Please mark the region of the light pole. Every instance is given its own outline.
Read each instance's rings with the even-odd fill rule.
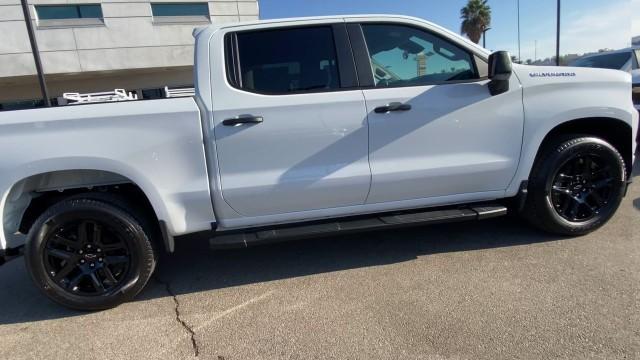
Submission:
[[[35,35],[32,24],[28,6],[27,0],[21,0],[22,8],[26,25],[36,69],[40,87],[45,106],[50,107],[51,105],[42,68],[42,65]]]
[[[486,48],[486,32],[492,29],[490,27],[483,29],[483,47]]]
[[[561,0],[557,0],[557,24],[556,45],[556,65],[559,66],[560,64],[560,29],[561,23],[560,25],[561,13]]]
[[[518,43],[518,59],[520,62],[521,58],[521,46],[520,27],[520,0],[517,0],[517,23]]]

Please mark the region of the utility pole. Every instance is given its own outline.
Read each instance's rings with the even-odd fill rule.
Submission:
[[[556,45],[556,65],[560,67],[560,32],[561,22],[560,24],[561,16],[561,0],[557,0],[557,24]]]
[[[537,40],[535,40],[534,45],[534,62],[537,61]]]
[[[41,92],[44,101],[45,107],[50,107],[51,105],[47,89],[41,62],[40,56],[30,15],[27,0],[21,0],[22,8],[29,38],[33,55],[38,78]]]
[[[492,29],[490,27],[483,29],[483,47],[486,48],[486,32]]]
[[[517,0],[517,22],[518,42],[518,61],[521,61],[521,46],[520,27],[520,0]]]
[[[486,30],[483,30],[483,48],[487,49],[486,48]]]

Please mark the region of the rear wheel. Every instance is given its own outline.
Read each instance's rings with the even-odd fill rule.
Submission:
[[[156,259],[152,245],[149,229],[143,226],[144,222],[137,219],[129,209],[101,200],[90,198],[73,198],[61,202],[51,207],[37,219],[29,232],[25,249],[25,257],[28,269],[35,283],[49,298],[67,307],[80,310],[97,310],[111,308],[131,299],[141,291],[148,281],[156,265]]]
[[[534,225],[546,231],[564,235],[582,235],[598,229],[610,219],[618,208],[623,197],[626,177],[624,160],[616,149],[602,139],[591,137],[568,136],[557,140],[544,149],[535,164],[530,177],[527,200],[524,211],[525,217]]]

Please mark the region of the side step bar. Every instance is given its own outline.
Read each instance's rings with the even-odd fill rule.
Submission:
[[[285,241],[296,238],[302,238],[315,237],[332,234],[341,234],[382,229],[386,229],[475,220],[480,220],[502,216],[507,214],[507,207],[500,205],[487,204],[474,206],[424,211],[390,213],[373,215],[366,217],[335,219],[324,222],[303,223],[274,227],[235,231],[221,231],[208,241],[213,249],[244,247],[271,242]]]

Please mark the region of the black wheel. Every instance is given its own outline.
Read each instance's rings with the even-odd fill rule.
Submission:
[[[61,305],[78,310],[99,310],[113,307],[131,299],[143,289],[151,276],[156,264],[156,259],[150,236],[149,229],[145,229],[142,222],[124,208],[104,201],[90,198],[72,198],[52,206],[36,220],[28,235],[25,250],[25,258],[28,270],[37,286],[50,298]]]
[[[524,215],[534,225],[546,231],[564,235],[582,235],[594,231],[606,223],[615,213],[623,197],[626,177],[624,160],[616,149],[604,140],[593,137],[570,136],[555,141],[542,151],[534,166],[530,177]]]

